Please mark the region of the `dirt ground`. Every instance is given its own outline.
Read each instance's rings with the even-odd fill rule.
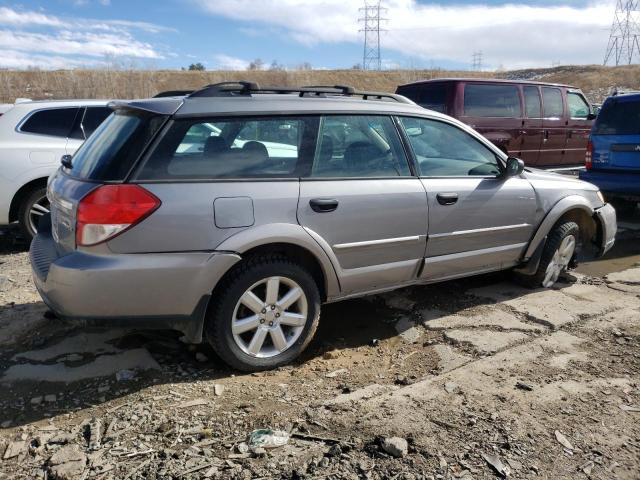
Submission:
[[[622,219],[618,246],[605,259],[581,266],[554,289],[530,291],[511,283],[507,274],[487,275],[324,306],[319,335],[301,359],[293,365],[270,372],[247,375],[228,370],[206,345],[184,345],[173,332],[93,330],[49,318],[31,282],[26,247],[9,232],[0,232],[0,479],[39,478],[91,479],[316,478],[418,479],[539,478],[640,479],[640,263],[640,220]],[[286,445],[266,450],[247,441],[251,431],[266,428],[286,431]]]

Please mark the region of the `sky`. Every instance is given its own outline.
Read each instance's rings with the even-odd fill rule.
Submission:
[[[178,69],[200,61],[207,69],[244,70],[252,60],[259,58],[268,66],[274,61],[291,70],[307,62],[317,69],[348,68],[362,63],[363,39],[358,22],[359,10],[365,0],[32,0],[12,1],[0,0],[0,68],[21,69],[104,68],[113,66],[158,69]],[[615,0],[385,0],[381,55],[383,68],[450,68],[469,69],[473,52],[482,51],[484,69],[543,67],[559,64],[598,64],[602,62],[615,9]]]

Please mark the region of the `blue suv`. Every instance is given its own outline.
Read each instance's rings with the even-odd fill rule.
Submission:
[[[635,208],[637,203],[640,199],[640,92],[610,96],[604,103],[592,130],[587,148],[585,165],[587,170],[580,173],[580,178],[596,185],[611,198],[616,200],[619,204]]]

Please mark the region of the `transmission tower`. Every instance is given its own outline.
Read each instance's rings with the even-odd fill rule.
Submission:
[[[482,67],[483,53],[482,51],[475,51],[472,55],[472,70],[477,71],[482,71]]]
[[[388,10],[381,6],[381,1],[364,0],[364,7],[359,9],[361,16],[358,21],[363,25],[359,32],[364,32],[364,43],[363,62],[362,66],[364,70],[381,70],[380,35],[383,31],[380,24],[388,19],[382,17]]]
[[[634,62],[640,62],[640,0],[617,0],[614,19],[604,60],[604,66],[613,58],[616,66],[623,64],[630,64]]]

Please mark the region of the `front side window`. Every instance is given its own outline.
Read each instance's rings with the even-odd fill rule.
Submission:
[[[415,155],[421,176],[432,177],[498,176],[501,172],[499,161],[494,153],[470,134],[459,128],[450,124],[435,120],[409,117],[404,117],[400,119]]]
[[[563,118],[564,109],[561,90],[557,88],[543,87],[544,118],[553,119]]]
[[[68,108],[58,108],[36,111],[21,125],[20,131],[25,132],[60,137],[68,137],[79,109],[78,107],[72,107]]]
[[[391,118],[386,116],[377,116],[355,115],[350,116],[337,115],[322,117],[315,156],[311,176],[316,177],[387,177],[410,176],[411,174],[402,146],[399,136]]]
[[[587,119],[590,112],[590,107],[582,95],[575,93],[569,92],[567,95],[567,101],[570,114],[570,117],[576,119]]]
[[[527,118],[541,118],[541,100],[539,91],[538,87],[529,86],[525,86],[524,88],[525,110]]]
[[[189,179],[298,177],[310,162],[308,158],[313,150],[313,132],[318,120],[311,117],[273,117],[269,118],[193,119],[176,120],[172,123],[138,174],[138,179],[146,180],[169,179]]]
[[[514,85],[497,85],[465,84],[464,101],[464,115],[474,117],[489,117],[520,118],[522,114],[518,87]]]

